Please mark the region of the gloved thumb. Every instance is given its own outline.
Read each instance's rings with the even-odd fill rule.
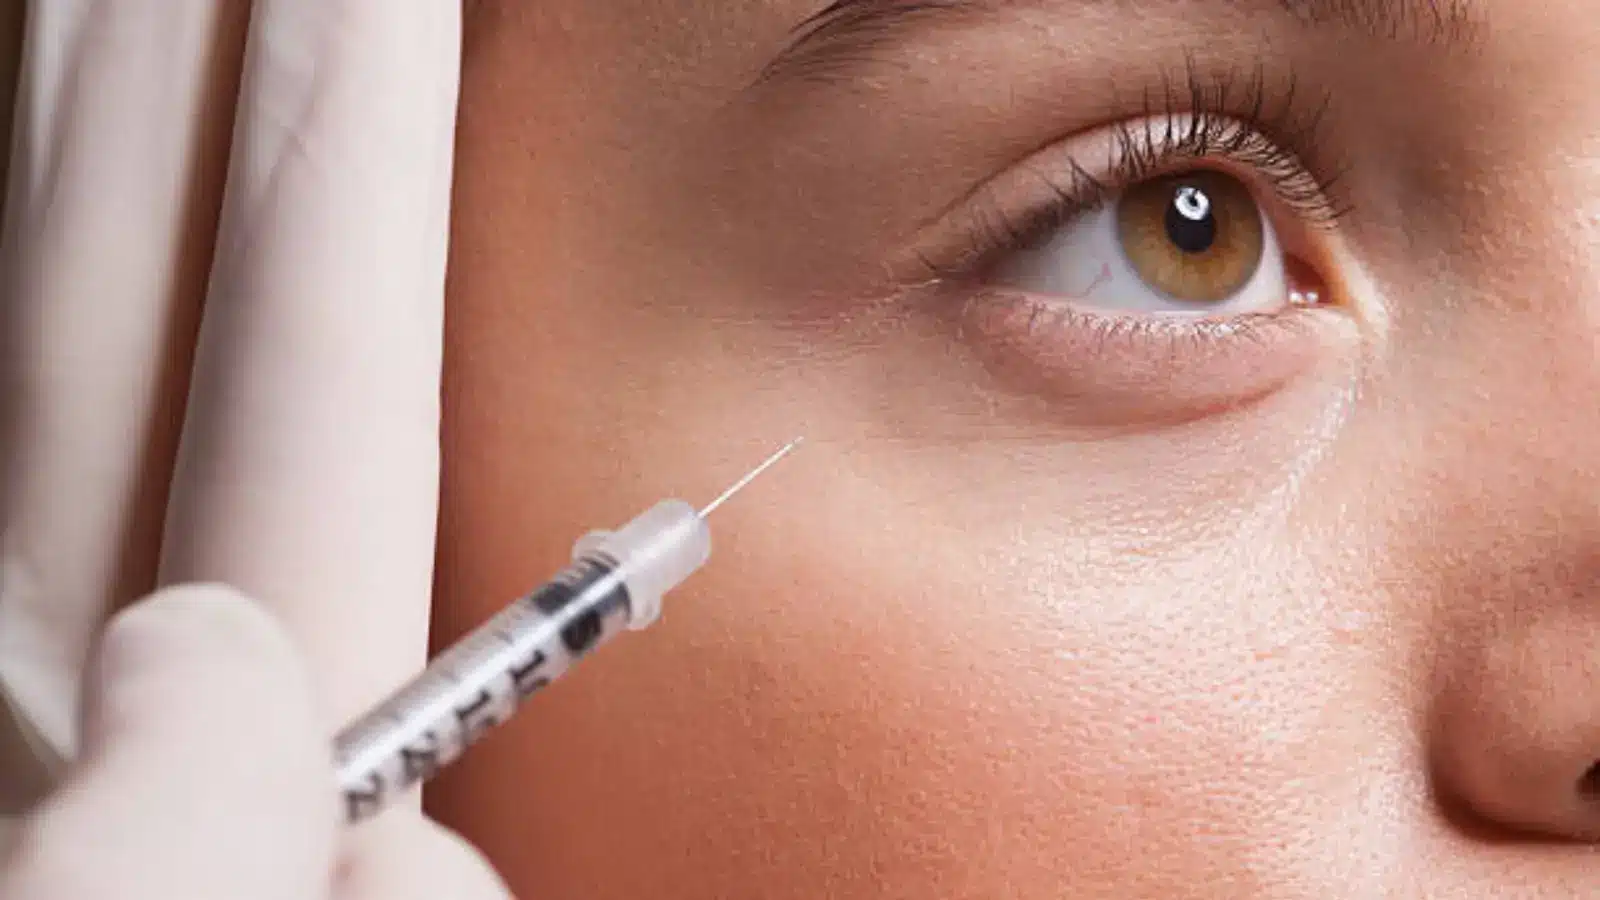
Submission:
[[[166,590],[118,615],[108,626],[86,673],[81,754],[57,793],[23,826],[18,846],[0,881],[3,900],[43,897],[118,898],[224,897],[281,900],[325,896],[336,847],[338,820],[327,738],[314,708],[308,677],[286,633],[262,608],[227,587],[193,586]]]

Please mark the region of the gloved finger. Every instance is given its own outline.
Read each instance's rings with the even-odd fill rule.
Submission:
[[[457,835],[420,816],[399,809],[362,826],[370,840],[363,840],[358,849],[348,853],[339,868],[334,895],[337,900],[432,900],[441,896],[464,900],[509,900],[510,891],[479,851]]]
[[[110,602],[143,594],[154,583],[155,540],[130,549],[124,539],[138,533],[142,486],[164,484],[164,478],[144,479],[146,468],[160,469],[162,453],[151,426],[163,404],[164,356],[186,357],[209,265],[210,244],[191,235],[211,232],[205,222],[220,205],[222,166],[203,162],[225,157],[231,114],[226,47],[243,42],[242,5],[218,0],[172,0],[156,16],[140,4],[55,0],[30,4],[16,108],[0,276],[0,467],[6,480],[0,487],[0,679],[53,745],[70,750],[79,667]]]
[[[273,607],[304,647],[327,702],[330,730],[380,698],[420,666],[425,657],[437,496],[439,392],[444,266],[459,56],[460,3],[377,0],[256,0],[216,267],[200,335],[187,420],[169,507],[162,576],[165,581],[208,580],[236,584]]]
[[[299,900],[327,895],[337,844],[337,804],[323,730],[312,706],[310,681],[285,632],[264,610],[229,589],[198,586],[171,589],[113,618],[88,674],[82,754],[59,792],[23,825],[21,840],[0,881],[0,895],[8,900],[222,898],[245,900]]]

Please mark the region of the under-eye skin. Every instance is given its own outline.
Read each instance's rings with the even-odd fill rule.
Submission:
[[[1039,153],[977,189],[919,241],[914,256],[924,279],[918,292],[949,311],[987,364],[1018,385],[1136,420],[1145,412],[1162,419],[1197,416],[1264,396],[1315,361],[1324,330],[1343,314],[1322,272],[1329,255],[1318,249],[1342,212],[1326,185],[1300,161],[1303,150],[1290,151],[1265,133],[1270,130],[1307,146],[1314,144],[1321,106],[1301,113],[1291,97],[1271,119],[1257,78],[1242,97],[1228,94],[1236,79],[1211,90],[1192,84],[1187,103],[1072,138]],[[1098,151],[1107,161],[1090,166]]]

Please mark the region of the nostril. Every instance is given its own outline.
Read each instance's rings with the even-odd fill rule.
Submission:
[[[1600,802],[1600,762],[1595,762],[1579,781],[1579,789],[1583,796],[1593,801]]]

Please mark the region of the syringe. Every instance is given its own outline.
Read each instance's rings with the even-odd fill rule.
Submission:
[[[707,516],[800,445],[799,437],[760,464],[700,511],[680,500],[665,500],[616,531],[594,531],[577,541],[571,565],[544,586],[518,600],[435,659],[420,675],[336,736],[334,744],[337,778],[344,797],[347,823],[356,824],[381,812],[390,802],[452,762],[489,731],[507,722],[524,700],[562,676],[572,664],[623,630],[645,629],[660,616],[662,597],[705,564],[711,551]]]

